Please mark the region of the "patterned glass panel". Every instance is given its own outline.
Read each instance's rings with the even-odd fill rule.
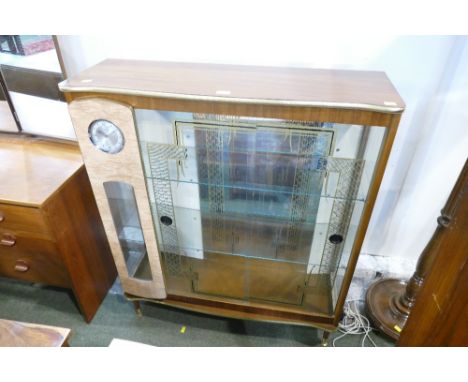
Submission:
[[[292,306],[302,310],[332,314],[342,278],[337,277],[339,268],[346,265],[371,181],[383,136],[373,127],[226,116],[137,110],[137,125],[157,235],[169,292],[245,300],[255,300]],[[378,144],[368,148],[368,141]]]

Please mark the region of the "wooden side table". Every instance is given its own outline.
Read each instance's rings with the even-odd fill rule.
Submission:
[[[65,328],[13,321],[0,319],[0,347],[69,347],[68,340],[71,334],[71,329]]]
[[[93,317],[116,277],[116,269],[113,260],[78,146],[74,144],[39,138],[24,136],[0,134],[0,276],[31,282],[51,285],[71,289],[85,319],[88,323]]]

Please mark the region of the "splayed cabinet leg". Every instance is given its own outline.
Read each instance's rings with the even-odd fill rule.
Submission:
[[[142,317],[142,313],[141,306],[139,301],[132,301],[135,311],[135,312],[138,317]]]
[[[331,332],[327,331],[324,331],[322,336],[321,345],[325,347],[328,346],[328,343]]]
[[[325,347],[329,345],[328,344],[329,337],[331,333],[332,332],[326,331],[324,331],[322,336],[321,345]]]

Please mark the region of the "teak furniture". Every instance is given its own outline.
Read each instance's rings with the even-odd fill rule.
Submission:
[[[325,330],[324,341],[337,326],[404,104],[384,73],[372,72],[114,60],[107,60],[60,84],[69,104],[69,109],[122,284],[128,298],[135,301],[146,300],[203,313],[246,319],[314,326]]]
[[[116,270],[79,149],[76,144],[63,143],[45,139],[7,134],[0,134],[0,277],[5,277],[71,289],[86,321],[91,320],[116,277]]]
[[[69,347],[68,341],[71,333],[71,329],[44,325],[0,319],[0,347]]]

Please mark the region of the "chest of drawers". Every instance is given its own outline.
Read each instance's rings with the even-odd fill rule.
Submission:
[[[116,277],[116,271],[84,166],[77,146],[71,144],[36,138],[9,135],[0,135],[0,276],[28,282],[44,284],[71,289],[86,321],[91,320]]]

